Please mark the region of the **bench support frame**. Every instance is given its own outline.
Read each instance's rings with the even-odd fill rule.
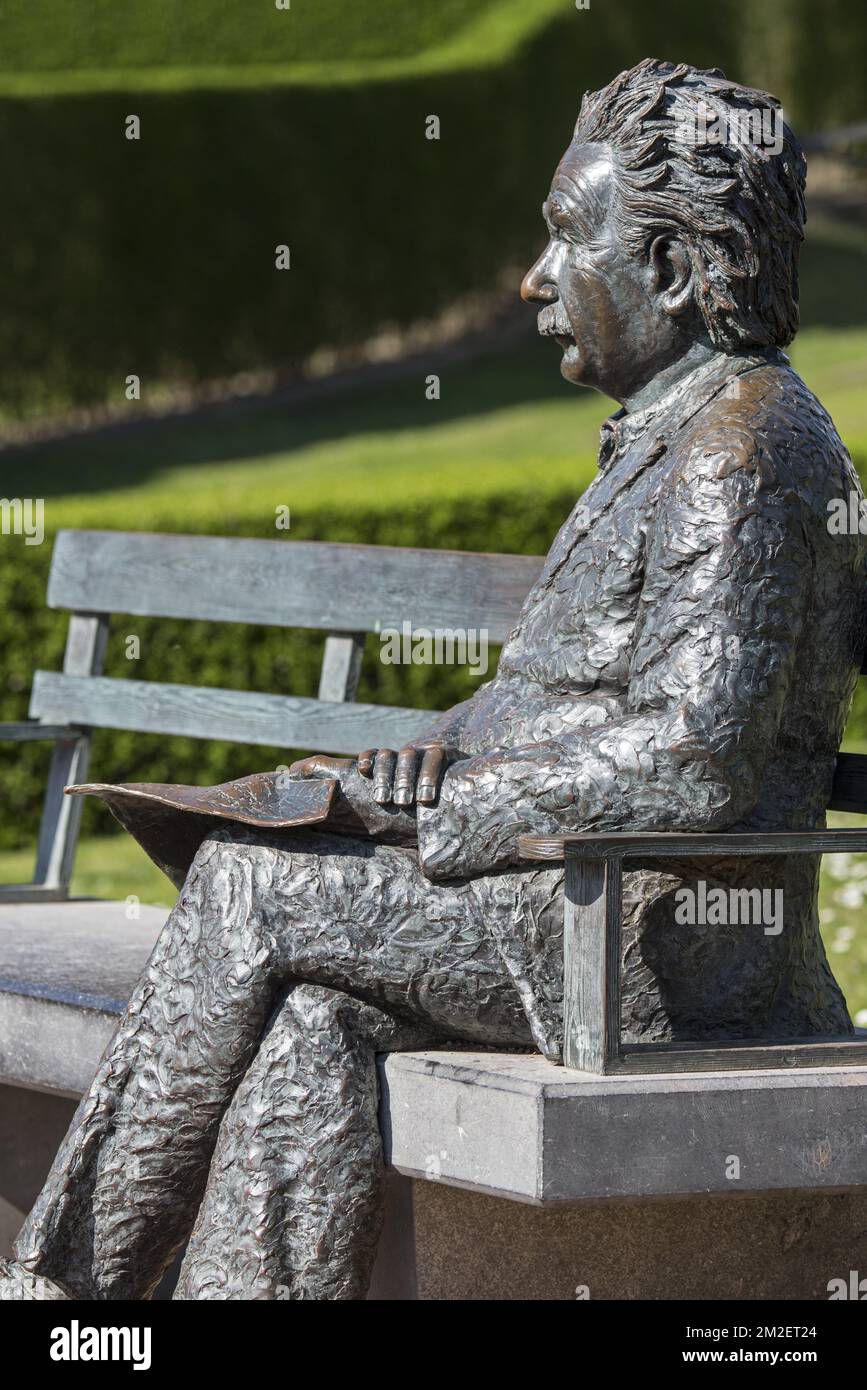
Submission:
[[[649,859],[676,856],[764,855],[770,853],[830,853],[867,851],[867,830],[844,830],[763,835],[729,835],[616,833],[549,838],[525,837],[520,845],[528,859],[565,859],[564,1005],[564,1066],[593,1074],[691,1072],[798,1067],[867,1065],[867,1030],[858,1030],[852,1038],[771,1039],[754,1045],[738,1042],[643,1044],[623,1043],[621,1033],[621,948],[623,860],[629,858]]]

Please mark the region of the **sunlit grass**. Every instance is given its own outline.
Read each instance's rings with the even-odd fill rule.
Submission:
[[[820,893],[820,927],[831,967],[846,996],[850,1012],[858,1025],[867,1028],[867,854],[834,854],[823,857]],[[864,817],[830,813],[829,824],[833,827],[863,826]]]
[[[560,385],[553,356],[542,343],[442,375],[442,401],[425,400],[423,379],[352,396],[301,414],[273,404],[220,421],[168,421],[134,439],[107,437],[37,452],[25,462],[32,488],[47,467],[56,481],[47,498],[48,526],[151,528],[159,518],[181,518],[181,528],[229,531],[234,522],[255,517],[272,526],[275,506],[288,503],[296,515],[325,506],[386,508],[398,502],[422,505],[436,500],[530,488],[579,495],[595,472],[599,426],[614,404],[594,393]],[[792,361],[832,415],[853,457],[867,458],[867,329],[808,329],[797,339]],[[74,479],[92,479],[99,469],[100,490],[78,492]],[[538,382],[540,368],[550,373],[551,383],[544,391]],[[66,478],[73,486],[60,492]],[[475,394],[480,409],[470,407]]]
[[[115,834],[82,839],[78,848],[71,890],[73,896],[118,900],[134,895],[144,904],[171,907],[178,895],[169,881],[147,856],[135,840],[127,835]],[[0,853],[0,883],[22,883],[31,881],[33,870],[33,854],[29,849]]]

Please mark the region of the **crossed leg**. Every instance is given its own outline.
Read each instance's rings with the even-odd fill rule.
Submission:
[[[364,1295],[381,1222],[382,1160],[377,1118],[376,1051],[459,1040],[506,1047],[531,1043],[519,996],[487,932],[471,884],[429,884],[411,851],[310,832],[270,837],[222,832],[205,842],[15,1246],[21,1269],[56,1281],[76,1297],[117,1300],[148,1298],[195,1222],[177,1296],[188,1298],[356,1298]]]
[[[337,1300],[365,1297],[381,1228],[384,1179],[378,1116],[375,1052],[426,1041],[430,1038],[372,1005],[318,985],[291,985],[274,1014],[256,1056],[240,1084],[222,1122],[205,1195],[188,1247],[175,1297],[182,1299],[277,1298]]]

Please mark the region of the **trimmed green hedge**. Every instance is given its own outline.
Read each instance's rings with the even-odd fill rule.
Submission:
[[[0,264],[0,408],[23,416],[96,400],[122,401],[127,374],[139,375],[144,396],[164,382],[189,383],[263,367],[289,368],[319,347],[356,343],[384,324],[432,316],[465,291],[492,288],[504,265],[522,259],[538,237],[539,210],[547,174],[573,118],[574,90],[558,99],[516,68],[373,86],[59,96],[39,101],[0,99],[0,147],[15,166],[4,186],[6,253]],[[124,117],[132,111],[142,118],[141,142],[124,139]],[[425,116],[440,115],[442,141],[425,139]],[[292,269],[275,269],[275,247],[289,245]]]
[[[445,42],[469,17],[502,7],[500,0],[452,0],[292,0],[288,9],[278,10],[273,0],[141,0],[120,7],[117,0],[4,0],[0,17],[0,71],[13,73],[134,68],[264,64],[412,56],[417,50]]]
[[[581,93],[649,53],[667,54],[780,87],[795,115],[811,123],[861,116],[867,10],[849,0],[828,0],[818,34],[815,10],[798,0],[760,7],[724,0],[710,7],[669,0],[663,10],[642,0],[616,0],[577,12],[568,0],[551,22],[551,0],[538,0],[539,29],[529,37],[516,0],[500,0],[481,16],[515,38],[508,60],[493,62],[487,49],[456,52],[452,68],[397,70],[388,80],[364,81],[365,66],[337,85],[293,79],[291,65],[267,87],[202,85],[193,68],[172,72],[172,84],[158,91],[127,74],[117,88],[16,96],[0,83],[0,147],[4,155],[4,255],[0,260],[0,413],[17,416],[59,411],[73,404],[124,399],[125,378],[138,374],[145,397],[166,383],[193,383],[258,368],[290,369],[318,347],[352,345],[382,326],[430,317],[468,291],[494,288],[506,267],[525,264],[541,238],[540,207],[550,172],[568,137]],[[354,55],[360,18],[379,7],[356,0],[331,10]],[[82,38],[76,61],[84,61],[108,23],[105,0],[91,41]],[[421,42],[449,33],[458,8],[449,5],[442,26],[418,30]],[[142,140],[127,141],[123,121],[132,112],[142,119]],[[441,140],[425,139],[425,117],[433,112],[441,119]],[[289,245],[292,269],[275,269],[275,247]],[[252,37],[236,71],[259,53]],[[11,12],[25,36],[24,5]],[[182,33],[171,51],[190,56]],[[291,21],[309,22],[303,0]],[[814,51],[823,56],[820,69],[806,59]],[[145,43],[137,61],[154,57]],[[169,11],[154,0],[153,17]]]

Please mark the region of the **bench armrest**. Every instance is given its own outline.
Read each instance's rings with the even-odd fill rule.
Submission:
[[[763,833],[618,832],[519,837],[520,856],[537,861],[565,861],[564,910],[564,1063],[568,1067],[602,1076],[616,1071],[638,1072],[750,1069],[798,1065],[866,1065],[867,1045],[863,1039],[766,1040],[752,1046],[741,1042],[648,1044],[624,1044],[621,1035],[621,978],[622,876],[624,859],[754,856],[769,854],[867,852],[867,828]]]
[[[663,832],[617,832],[569,834],[560,836],[521,836],[518,841],[519,852],[524,859],[554,861],[567,859],[594,860],[614,860],[635,857],[646,858],[708,856],[724,857],[757,856],[768,854],[867,852],[867,829],[850,829],[780,832],[700,833]]]
[[[35,741],[57,741],[74,740],[82,736],[82,731],[72,726],[44,724],[34,720],[17,722],[0,723],[0,741],[22,742]]]

